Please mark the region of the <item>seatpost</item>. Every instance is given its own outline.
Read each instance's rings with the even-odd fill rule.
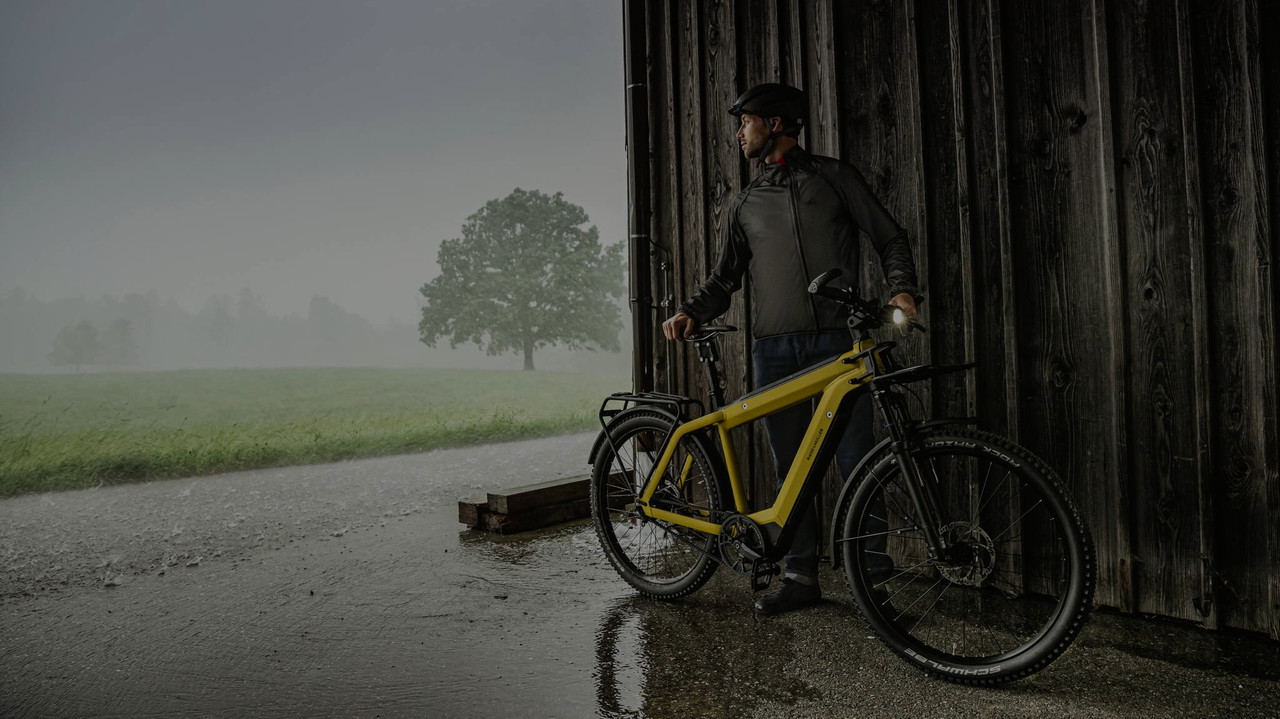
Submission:
[[[699,359],[703,366],[710,387],[708,395],[712,403],[712,409],[718,409],[724,405],[723,393],[717,364],[719,357],[718,350],[714,339],[710,338],[696,342]]]

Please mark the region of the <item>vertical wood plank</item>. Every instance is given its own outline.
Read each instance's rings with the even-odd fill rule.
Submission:
[[[699,283],[705,280],[715,242],[707,234],[707,216],[705,130],[706,110],[703,103],[703,82],[706,74],[703,62],[701,1],[695,0],[682,0],[677,18],[678,34],[680,120],[677,124],[681,139],[681,151],[675,162],[679,168],[682,194],[681,230],[682,248],[681,287],[676,299],[682,300],[690,296]],[[672,349],[682,356],[682,371],[681,393],[698,398],[707,397],[707,386],[695,357],[680,343]]]
[[[778,0],[777,13],[779,49],[779,82],[802,88],[807,86],[804,67],[806,52],[804,38],[808,36],[801,33],[800,6],[806,0]]]
[[[1257,48],[1258,6],[1250,1],[1208,0],[1191,4],[1195,40],[1196,96],[1203,195],[1210,318],[1211,367],[1214,380],[1213,457],[1218,472],[1214,514],[1231,520],[1216,524],[1214,566],[1221,579],[1222,621],[1231,627],[1258,628],[1280,638],[1280,617],[1274,609],[1277,559],[1274,554],[1275,494],[1280,491],[1280,450],[1276,438],[1275,290],[1269,232],[1259,52]]]
[[[799,86],[808,93],[810,117],[810,124],[801,137],[806,149],[817,154],[839,157],[839,142],[837,114],[836,59],[833,47],[834,32],[832,0],[800,4],[800,32],[806,38],[804,58],[806,84]]]
[[[974,360],[979,364],[975,378],[976,406],[980,427],[1018,439],[1019,418],[1017,398],[1019,357],[1017,339],[1017,314],[1014,298],[1009,180],[1009,152],[1006,140],[1005,77],[999,0],[981,0],[961,7],[969,42],[965,59],[968,79],[968,138],[972,200],[971,206],[974,333]]]
[[[1010,156],[1010,188],[1015,300],[1018,308],[1020,439],[1059,471],[1077,500],[1098,544],[1098,601],[1117,607],[1128,603],[1117,559],[1117,506],[1122,499],[1116,480],[1120,472],[1117,417],[1123,402],[1110,319],[1118,303],[1113,256],[1119,243],[1110,220],[1113,207],[1107,196],[1110,180],[1104,168],[1107,137],[1105,94],[1094,53],[1098,46],[1092,6],[1007,2],[1002,7],[1005,55],[1018,61],[1005,66]]]
[[[1203,611],[1205,625],[1214,629],[1221,626],[1220,603],[1215,594],[1213,559],[1218,550],[1214,546],[1216,512],[1213,493],[1216,482],[1216,468],[1213,455],[1212,405],[1213,381],[1211,374],[1209,331],[1210,293],[1207,287],[1207,268],[1202,195],[1201,168],[1197,118],[1195,110],[1196,99],[1193,37],[1195,32],[1186,3],[1180,3],[1177,8],[1179,52],[1180,102],[1183,108],[1181,137],[1185,145],[1182,153],[1186,167],[1184,197],[1188,212],[1189,240],[1195,245],[1188,254],[1193,263],[1192,271],[1202,286],[1193,289],[1191,300],[1191,317],[1194,328],[1193,349],[1198,393],[1195,399],[1202,466],[1199,489],[1200,521],[1200,544],[1207,549],[1202,556],[1202,595],[1212,600],[1212,606]]]
[[[650,125],[652,219],[650,232],[655,245],[661,248],[652,257],[654,297],[658,306],[654,344],[655,386],[659,391],[676,392],[676,377],[681,359],[662,335],[660,323],[674,312],[675,296],[681,286],[677,266],[682,263],[679,230],[681,203],[677,165],[669,160],[677,155],[679,136],[676,123],[677,111],[673,89],[675,60],[670,18],[667,13],[668,3],[657,0],[649,0],[647,11],[649,20],[648,41],[649,54],[648,71]]]
[[[739,91],[762,82],[778,82],[781,75],[780,58],[781,42],[779,37],[781,30],[778,20],[779,0],[738,0],[735,8],[736,24],[738,28],[736,53],[739,59]]]
[[[1128,485],[1121,473],[1124,466],[1122,448],[1127,433],[1126,402],[1128,389],[1123,379],[1127,327],[1122,306],[1124,285],[1127,279],[1124,264],[1124,237],[1120,230],[1115,177],[1114,125],[1112,107],[1111,63],[1108,51],[1107,0],[1093,0],[1084,7],[1082,20],[1085,31],[1085,69],[1091,102],[1096,106],[1098,132],[1094,163],[1098,178],[1096,197],[1098,204],[1103,274],[1091,278],[1103,295],[1105,318],[1096,324],[1099,334],[1105,333],[1099,359],[1110,382],[1103,404],[1098,408],[1108,426],[1102,428],[1101,441],[1117,448],[1115,474],[1100,481],[1114,487],[1114,503],[1106,509],[1112,522],[1113,555],[1124,560],[1132,556],[1131,499]],[[1132,563],[1117,561],[1113,596],[1122,610],[1131,611],[1136,607]]]
[[[921,149],[923,189],[927,211],[926,234],[920,244],[929,272],[928,324],[932,358],[939,363],[962,363],[973,359],[973,319],[974,293],[971,248],[963,54],[958,1],[948,0],[945,13],[936,10],[917,15],[916,22],[919,38],[920,76],[934,79],[920,84]],[[973,372],[935,379],[932,394],[936,415],[960,417],[974,415]]]
[[[1280,284],[1274,262],[1280,255],[1280,47],[1274,42],[1261,42],[1254,36],[1254,48],[1260,48],[1261,77],[1263,82],[1264,125],[1262,142],[1267,149],[1267,189],[1270,271],[1270,287],[1273,340],[1280,329]],[[1268,596],[1269,612],[1273,624],[1265,630],[1275,639],[1280,639],[1280,583],[1280,479],[1276,470],[1276,457],[1280,452],[1280,429],[1273,413],[1266,442],[1272,449],[1271,473],[1267,485],[1266,522],[1270,530],[1268,541],[1268,562],[1270,569]],[[1280,28],[1280,3],[1266,2],[1258,5],[1259,20],[1256,27],[1260,29]],[[1280,341],[1272,341],[1270,363],[1272,379],[1280,375]]]
[[[1128,366],[1128,477],[1133,509],[1133,555],[1142,559],[1132,567],[1139,611],[1212,623],[1213,601],[1202,558],[1211,554],[1204,528],[1203,490],[1211,470],[1206,454],[1209,442],[1207,418],[1198,401],[1208,393],[1201,362],[1179,361],[1188,348],[1202,356],[1204,285],[1197,203],[1193,203],[1195,141],[1184,134],[1195,115],[1182,101],[1181,68],[1190,69],[1182,40],[1181,3],[1153,5],[1137,0],[1117,0],[1112,6],[1113,79],[1117,92],[1115,132],[1119,160],[1118,175],[1128,278],[1121,308],[1133,330],[1127,340]]]

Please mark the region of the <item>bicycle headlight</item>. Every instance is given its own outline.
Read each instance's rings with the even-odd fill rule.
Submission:
[[[892,320],[895,324],[900,325],[906,320],[905,314],[901,308],[894,308],[892,315]]]

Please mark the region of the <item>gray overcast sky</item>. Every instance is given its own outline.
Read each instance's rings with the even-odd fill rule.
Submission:
[[[209,296],[253,288],[276,314],[305,311],[311,295],[322,295],[378,323],[392,317],[416,321],[417,288],[437,274],[435,259],[440,240],[459,236],[461,224],[485,202],[520,187],[555,192],[584,207],[606,243],[626,237],[625,118],[621,1],[609,0],[5,0],[0,1],[0,293],[20,287],[42,299],[149,291],[197,310]]]

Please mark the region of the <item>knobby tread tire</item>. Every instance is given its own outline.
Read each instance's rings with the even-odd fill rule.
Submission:
[[[921,642],[884,615],[898,610],[895,606],[888,611],[874,598],[854,547],[858,543],[846,541],[838,551],[845,570],[846,583],[854,597],[856,608],[879,639],[894,653],[927,673],[956,683],[979,686],[993,686],[1025,678],[1056,660],[1080,633],[1091,608],[1096,579],[1096,558],[1092,540],[1079,512],[1054,471],[1031,452],[1002,437],[974,429],[959,427],[941,427],[920,432],[919,456],[972,456],[983,459],[982,452],[995,451],[1021,463],[1021,468],[1008,470],[1010,475],[1048,498],[1053,519],[1062,521],[1062,542],[1070,561],[1065,590],[1051,621],[1044,626],[1040,634],[996,663],[949,654]],[[901,474],[887,447],[865,464],[857,475],[848,479],[857,490],[845,493],[846,499],[836,510],[835,527],[844,537],[854,536],[850,528],[867,526],[874,497],[884,497],[893,477]],[[971,443],[976,448],[956,453],[945,446],[956,441]],[[882,516],[892,514],[880,506]],[[965,674],[966,671],[990,673]]]

